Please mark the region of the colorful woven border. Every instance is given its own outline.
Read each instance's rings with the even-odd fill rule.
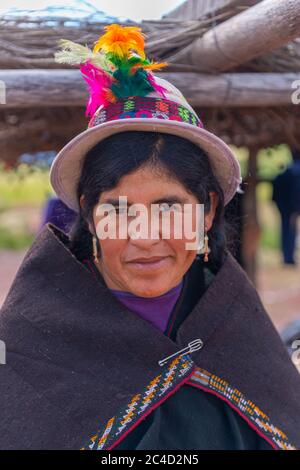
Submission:
[[[86,447],[84,447],[80,450],[110,450],[118,444],[125,436],[129,432],[147,415],[155,408],[161,404],[165,399],[187,380],[195,366],[189,355],[187,354],[173,359],[169,366],[165,366],[161,374],[155,377],[143,391],[133,396],[129,403],[121,409],[119,413],[108,421],[106,425],[97,432],[90,440]]]
[[[269,417],[253,403],[249,400],[240,392],[224,380],[196,366],[195,370],[192,375],[188,380],[187,383],[191,385],[198,386],[203,389],[214,392],[215,394],[229,402],[242,417],[246,419],[249,425],[251,425],[262,435],[266,438],[273,447],[284,450],[298,450],[295,446],[290,443],[285,433],[271,423]]]
[[[119,100],[115,103],[111,103],[105,107],[100,107],[94,114],[88,125],[88,128],[113,120],[131,118],[154,118],[168,120],[173,120],[187,123],[203,128],[203,124],[197,115],[184,106],[172,101],[161,98],[149,97],[134,96]]]
[[[114,447],[143,419],[155,408],[168,398],[170,394],[175,392],[183,383],[191,385],[213,394],[224,400],[238,412],[248,423],[252,427],[276,449],[287,450],[298,450],[289,440],[285,433],[272,424],[268,416],[240,392],[224,380],[195,365],[190,356],[186,354],[173,360],[168,367],[166,366],[162,373],[154,378],[142,393],[135,394],[127,405],[122,408],[118,414],[109,419],[105,426],[100,429],[81,450],[110,450]]]

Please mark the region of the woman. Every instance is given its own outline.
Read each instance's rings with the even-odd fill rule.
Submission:
[[[155,65],[144,58],[140,29],[110,25],[91,51],[81,50],[80,63],[84,51],[91,60],[82,66],[86,78],[96,77],[98,94],[92,92],[89,104],[92,116],[88,129],[68,143],[57,156],[51,167],[51,183],[59,198],[79,215],[69,236],[52,223],[47,224],[27,252],[2,308],[0,318],[0,338],[7,344],[6,364],[0,367],[1,419],[0,447],[4,449],[143,449],[166,450],[205,449],[290,449],[300,448],[299,405],[300,380],[297,371],[270,320],[252,283],[229,251],[223,210],[238,189],[241,180],[238,162],[225,143],[204,129],[200,120],[179,91],[168,82],[153,76],[146,68]],[[176,239],[175,228],[182,227],[184,218],[176,225],[174,207],[180,214],[189,215],[191,228],[197,228],[197,203],[204,209],[204,245],[187,245],[191,240],[185,234]],[[136,203],[142,206],[148,219],[154,204],[158,212],[156,231],[138,238],[135,213],[130,210]],[[127,230],[125,237],[104,236],[104,222]],[[75,45],[64,42],[63,60],[74,62]],[[162,237],[162,214],[170,212],[169,237]],[[126,195],[129,208],[119,202]],[[113,71],[114,80],[110,81],[109,70]],[[102,207],[109,209],[105,217]]]

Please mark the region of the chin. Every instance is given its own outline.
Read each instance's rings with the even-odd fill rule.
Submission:
[[[134,283],[132,288],[131,291],[136,295],[144,297],[154,297],[159,296],[170,290],[170,288],[169,283],[157,282],[157,285],[153,285],[153,282],[149,281],[149,286],[144,285],[138,286],[139,282]]]

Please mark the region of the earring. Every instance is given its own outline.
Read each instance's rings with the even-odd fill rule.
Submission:
[[[205,231],[204,242],[204,262],[208,262],[209,258],[208,260],[208,255],[210,250],[209,249],[208,242],[209,238],[207,234],[207,231]]]
[[[204,247],[198,250],[197,253],[198,254],[204,254],[204,262],[208,262],[209,260],[208,255],[210,252],[211,251],[208,245],[208,242],[209,238],[207,234],[207,230],[205,226],[204,246]]]
[[[99,264],[98,253],[97,244],[97,240],[95,236],[93,236],[93,254],[95,263]]]

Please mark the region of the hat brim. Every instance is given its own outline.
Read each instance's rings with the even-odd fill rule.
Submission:
[[[184,122],[159,119],[155,118],[127,118],[105,122],[87,129],[70,140],[58,153],[52,163],[50,170],[50,182],[58,197],[70,208],[76,212],[79,212],[79,206],[76,192],[85,155],[92,147],[102,140],[116,133],[135,130],[144,131],[161,132],[176,135],[188,139],[201,148],[207,153],[214,174],[219,182],[224,194],[224,200],[225,206],[233,198],[241,181],[240,165],[230,148],[225,142],[214,134],[202,128]]]

